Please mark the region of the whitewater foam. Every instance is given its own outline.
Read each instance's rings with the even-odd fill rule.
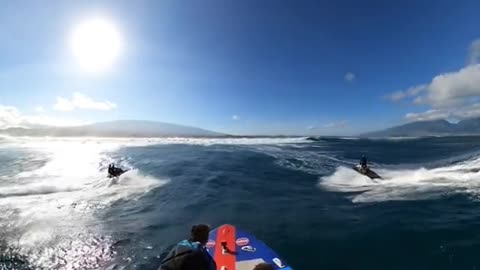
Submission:
[[[102,147],[116,148],[130,146],[145,146],[154,145],[177,144],[200,145],[213,145],[217,144],[222,145],[264,145],[309,143],[306,137],[251,137],[229,138],[199,138],[177,137],[153,138],[114,138],[92,137],[8,137],[4,137],[4,140],[1,142],[0,147],[7,147],[44,148],[49,148],[73,143],[85,145],[96,144],[102,145]]]
[[[119,148],[120,144],[111,142],[99,143],[95,141],[52,141],[29,143],[27,148],[36,147],[34,151],[41,156],[40,166],[11,168],[17,172],[5,178],[0,188],[0,209],[12,209],[12,211],[0,211],[1,232],[8,236],[3,240],[14,244],[20,254],[27,254],[32,261],[39,264],[39,268],[55,268],[59,265],[77,264],[84,266],[91,263],[82,261],[109,255],[109,253],[102,254],[109,246],[108,240],[97,239],[97,235],[103,235],[101,223],[98,219],[102,210],[110,208],[112,204],[120,200],[136,200],[145,194],[168,183],[168,179],[160,179],[146,175],[135,169],[129,171],[115,180],[106,177],[106,165],[112,161],[111,152]],[[126,160],[120,162],[122,167],[132,168]],[[20,162],[25,164],[32,160],[27,159]],[[62,255],[62,250],[68,253]],[[68,263],[65,258],[71,259]]]
[[[480,193],[480,158],[471,160],[448,166],[430,169],[424,168],[401,170],[375,169],[383,179],[379,179],[373,180],[356,172],[349,168],[341,166],[331,175],[320,178],[319,185],[322,189],[339,192],[351,193],[352,202],[372,202],[396,200],[420,200],[433,199],[450,194],[461,193],[465,193],[476,196]]]

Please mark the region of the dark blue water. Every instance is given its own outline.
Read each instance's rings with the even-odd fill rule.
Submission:
[[[480,137],[453,137],[392,140],[361,140],[330,138],[311,141],[301,139],[153,141],[66,140],[14,142],[4,141],[0,150],[0,269],[156,269],[169,246],[188,236],[190,225],[201,222],[214,226],[230,223],[252,233],[272,247],[296,269],[480,269],[480,158]],[[373,181],[349,169],[363,153],[368,156],[374,169],[385,179]],[[105,167],[111,161],[133,170],[116,181],[105,178]]]

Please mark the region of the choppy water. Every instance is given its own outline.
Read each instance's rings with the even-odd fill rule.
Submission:
[[[234,224],[254,234],[272,247],[296,269],[479,269],[480,262],[480,137],[435,138],[367,140],[331,138],[309,141],[304,138],[218,139],[26,139],[0,138],[0,269],[156,269],[162,256],[170,245],[186,237],[192,224],[202,221],[216,226],[226,223]],[[373,181],[349,169],[362,154],[367,154],[374,168],[385,179]],[[115,181],[106,177],[106,166],[112,162],[133,169]]]

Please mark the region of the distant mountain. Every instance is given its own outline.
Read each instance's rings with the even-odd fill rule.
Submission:
[[[31,128],[24,128],[20,127],[10,128],[0,130],[0,134],[4,134],[12,136],[38,136],[79,137],[83,136],[106,137],[165,137],[169,136],[188,137],[212,137],[225,136],[225,134],[215,132],[194,127],[185,126],[167,123],[151,121],[123,120],[116,121],[97,123],[89,125],[70,127],[52,127],[48,126]]]
[[[366,133],[361,135],[367,137],[404,137],[427,136],[438,136],[461,135],[480,135],[480,118],[472,118],[463,120],[455,124],[444,120],[422,121],[414,122],[390,128],[384,130]]]

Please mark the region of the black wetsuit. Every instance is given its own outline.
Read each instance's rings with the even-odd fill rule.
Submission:
[[[367,170],[368,168],[367,163],[367,159],[366,157],[362,157],[360,161],[360,165],[362,169]]]
[[[116,177],[124,173],[126,171],[120,168],[117,168],[113,165],[109,165],[108,170],[108,172],[109,176]]]

